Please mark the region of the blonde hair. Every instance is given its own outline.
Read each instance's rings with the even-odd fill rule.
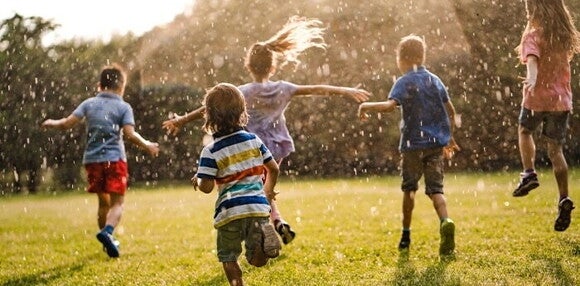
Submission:
[[[219,83],[206,92],[204,99],[205,111],[205,122],[203,128],[206,131],[212,134],[220,132],[228,134],[236,131],[246,126],[249,117],[247,113],[245,100],[240,90],[234,85],[227,83]]]
[[[290,18],[286,24],[272,37],[266,41],[256,43],[250,47],[246,56],[245,63],[246,68],[255,76],[267,76],[272,70],[272,68],[282,67],[289,62],[299,64],[298,56],[305,50],[314,47],[324,49],[327,47],[323,37],[324,29],[319,26],[323,23],[316,19],[309,19],[295,16]]]
[[[406,63],[414,65],[423,65],[425,60],[426,44],[423,38],[413,34],[403,37],[399,43],[396,51],[398,59]]]
[[[525,31],[522,36],[522,41],[526,34],[530,32],[533,28],[538,28],[542,30],[542,47],[549,51],[564,51],[573,54],[580,52],[580,34],[577,30],[574,25],[573,19],[563,0],[525,0],[528,19]],[[515,50],[521,54],[522,42],[520,44]]]

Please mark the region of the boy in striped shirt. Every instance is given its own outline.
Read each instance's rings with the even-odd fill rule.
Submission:
[[[250,264],[259,267],[264,266],[270,258],[278,257],[281,246],[280,242],[273,225],[269,223],[270,201],[275,198],[274,188],[279,172],[279,168],[271,153],[257,136],[244,130],[248,118],[244,97],[236,86],[222,82],[209,90],[205,96],[204,103],[206,110],[204,116],[205,120],[204,129],[213,135],[214,141],[203,148],[200,157],[198,170],[192,181],[194,188],[210,194],[217,184],[218,196],[215,206],[214,226],[217,230],[217,256],[222,264],[230,285],[243,285],[241,268],[237,261],[242,251],[242,242],[245,242],[246,258]],[[261,180],[267,170],[265,181]]]

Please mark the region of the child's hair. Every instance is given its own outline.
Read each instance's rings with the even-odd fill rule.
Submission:
[[[318,27],[323,23],[316,19],[308,19],[295,16],[290,18],[288,22],[275,35],[265,42],[259,42],[251,46],[246,56],[245,63],[246,68],[254,75],[262,77],[268,75],[274,68],[278,67],[278,61],[280,61],[280,68],[289,62],[299,64],[298,56],[305,50],[309,48],[314,47],[325,49],[326,45],[323,38],[324,28]]]
[[[114,63],[103,68],[100,77],[100,82],[99,82],[101,89],[106,90],[118,90],[124,86],[126,77],[124,71],[119,64]]]
[[[398,59],[403,61],[406,63],[414,65],[423,65],[425,60],[426,46],[424,39],[416,35],[412,34],[402,38],[397,47],[397,55]]]
[[[528,18],[528,22],[522,38],[533,28],[540,28],[543,30],[542,45],[548,52],[553,51],[565,51],[574,54],[580,52],[580,34],[577,30],[574,25],[573,19],[563,0],[526,0],[526,10]],[[515,50],[521,53],[521,43]]]
[[[232,133],[244,127],[247,123],[249,117],[247,113],[245,100],[240,90],[234,85],[227,83],[220,83],[208,90],[204,98],[205,114],[205,123],[203,127],[205,131],[213,134],[218,132],[223,133]]]

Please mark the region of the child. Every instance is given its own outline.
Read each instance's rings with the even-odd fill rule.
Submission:
[[[513,192],[513,196],[518,197],[524,196],[539,185],[534,165],[536,148],[532,134],[543,124],[542,133],[547,139],[548,155],[550,159],[558,187],[559,194],[558,215],[553,228],[557,231],[565,231],[571,223],[571,211],[575,208],[573,202],[568,196],[568,167],[562,151],[567,131],[569,118],[572,108],[571,76],[570,61],[573,55],[580,52],[580,35],[575,27],[567,7],[562,0],[547,1],[543,0],[526,0],[527,26],[522,36],[520,44],[516,49],[520,57],[521,62],[527,65],[527,75],[524,82],[522,106],[519,118],[519,148],[524,171],[520,175],[520,183]]]
[[[416,35],[410,35],[402,38],[397,48],[397,60],[398,68],[404,75],[397,80],[391,90],[387,101],[361,104],[358,111],[360,118],[364,120],[368,118],[368,112],[390,112],[400,106],[402,115],[400,144],[399,148],[402,154],[401,166],[402,170],[402,189],[404,193],[402,210],[403,216],[403,229],[399,247],[400,251],[408,249],[411,243],[410,232],[412,213],[414,206],[415,193],[418,189],[418,182],[423,174],[425,178],[425,191],[432,201],[440,222],[440,232],[441,238],[439,251],[440,255],[453,255],[455,244],[454,240],[455,224],[448,216],[443,188],[443,181],[444,151],[449,154],[458,149],[452,136],[452,122],[454,122],[455,111],[447,93],[446,88],[438,77],[427,70],[424,65],[426,48],[424,40]]]
[[[234,85],[223,83],[217,85],[208,91],[204,99],[206,108],[204,129],[214,137],[214,141],[203,148],[200,157],[198,170],[192,181],[194,188],[210,194],[216,184],[218,188],[218,197],[215,205],[214,226],[217,230],[217,251],[219,260],[222,264],[230,285],[243,285],[242,272],[237,260],[242,251],[241,243],[245,241],[246,257],[250,264],[259,267],[264,266],[270,258],[278,257],[281,246],[279,239],[273,226],[269,222],[270,207],[268,201],[275,198],[274,188],[279,172],[278,166],[271,153],[257,136],[244,130],[248,117],[246,105],[242,94]],[[267,171],[266,179],[262,181],[264,167]]]
[[[126,82],[126,75],[119,65],[114,64],[106,67],[101,72],[97,95],[82,102],[68,117],[56,120],[47,119],[40,126],[44,128],[58,128],[64,130],[70,129],[85,118],[87,126],[87,143],[84,154],[83,159],[88,178],[88,192],[98,194],[98,223],[100,230],[97,237],[110,257],[119,257],[118,243],[113,236],[114,229],[119,223],[122,215],[125,192],[127,188],[128,172],[123,137],[155,157],[159,151],[158,144],[146,140],[137,133],[134,129],[135,122],[131,106],[122,99]]]
[[[271,151],[276,161],[281,164],[284,158],[295,150],[293,140],[288,131],[284,112],[292,99],[296,97],[316,94],[328,96],[335,95],[348,95],[358,102],[367,101],[370,94],[366,91],[361,89],[324,85],[298,85],[284,81],[271,81],[269,77],[273,76],[278,66],[283,66],[289,62],[298,62],[297,57],[305,50],[312,47],[322,48],[326,46],[322,37],[324,30],[318,26],[322,23],[317,20],[293,17],[279,32],[267,41],[257,43],[251,46],[246,56],[245,64],[254,81],[238,87],[244,95],[248,108],[249,120],[247,130],[259,136]],[[272,203],[271,220],[286,245],[295,238],[295,233],[290,226],[282,217],[274,201]],[[170,120],[163,122],[163,128],[176,135],[181,126],[186,123],[203,117],[204,108],[203,106],[183,116],[177,116]]]

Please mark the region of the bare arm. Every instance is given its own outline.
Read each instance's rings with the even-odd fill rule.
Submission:
[[[199,190],[207,194],[211,193],[211,192],[215,186],[215,180],[211,179],[199,178],[198,179],[197,174],[191,179],[192,186],[193,185],[195,190]]]
[[[279,167],[277,163],[274,159],[273,159],[269,161],[264,165],[267,171],[267,174],[266,179],[264,185],[264,191],[268,200],[268,201],[275,200],[275,197],[276,193],[274,192],[274,188],[277,182],[277,181],[279,174]]]
[[[455,152],[459,151],[460,149],[453,136],[455,127],[456,127],[456,112],[454,106],[450,100],[449,101],[445,103],[445,108],[449,117],[451,131],[450,129],[451,134],[451,138],[448,144],[444,149],[444,156],[446,159],[450,159],[454,156]]]
[[[534,87],[535,87],[537,78],[538,70],[538,66],[537,57],[532,55],[528,55],[527,58],[526,62],[527,72],[526,78],[524,81],[524,90],[527,91],[533,91]]]
[[[81,121],[81,118],[79,118],[71,114],[68,117],[59,119],[58,120],[50,119],[45,120],[41,125],[41,128],[55,128],[63,130],[67,130],[72,128],[73,127]]]
[[[325,85],[299,85],[294,95],[297,96],[318,95],[329,96],[334,95],[349,96],[357,102],[363,102],[369,100],[370,93],[363,89]]]
[[[389,99],[389,100],[381,102],[367,102],[360,104],[359,108],[358,109],[358,115],[361,120],[365,120],[369,118],[368,112],[390,112],[394,110],[397,106],[397,102],[395,100]]]
[[[151,142],[145,139],[138,133],[134,130],[134,126],[130,125],[123,125],[123,135],[125,139],[134,144],[145,151],[152,156],[157,157],[159,150],[159,144],[157,143]]]
[[[188,113],[183,116],[176,115],[171,119],[167,120],[162,123],[162,128],[167,130],[167,134],[177,135],[179,132],[181,127],[185,124],[192,121],[196,120],[203,119],[205,108],[206,107],[202,106]]]

